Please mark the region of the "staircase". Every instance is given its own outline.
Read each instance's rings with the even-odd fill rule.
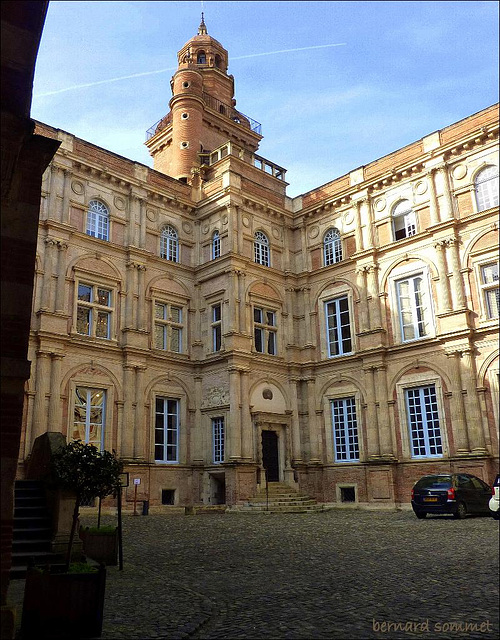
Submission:
[[[10,573],[10,579],[21,579],[25,577],[28,564],[43,565],[61,562],[61,556],[51,552],[51,520],[47,509],[43,485],[40,481],[28,480],[19,480],[15,482],[14,505],[14,517],[12,551],[12,565]]]
[[[268,503],[265,489],[261,489],[258,494],[243,505],[238,507],[238,512],[261,512],[284,513],[296,513],[317,512],[323,510],[323,506],[308,496],[299,493],[289,486],[283,483],[277,482],[268,482]]]

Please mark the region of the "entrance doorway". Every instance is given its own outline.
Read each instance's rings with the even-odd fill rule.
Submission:
[[[267,470],[267,478],[269,482],[277,482],[280,480],[279,475],[279,462],[278,439],[278,435],[275,431],[267,430],[262,430],[262,458],[264,469]]]

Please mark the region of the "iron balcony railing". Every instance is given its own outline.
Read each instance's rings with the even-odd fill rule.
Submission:
[[[203,99],[206,105],[211,109],[229,117],[235,122],[244,126],[246,126],[259,135],[262,135],[262,124],[236,110],[231,106],[206,93],[203,93]],[[170,113],[149,128],[146,132],[146,142],[157,133],[166,127],[171,121],[171,113]]]

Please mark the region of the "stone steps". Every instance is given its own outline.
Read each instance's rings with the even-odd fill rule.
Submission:
[[[269,483],[268,490],[260,490],[257,495],[248,500],[245,504],[238,506],[237,510],[240,512],[261,512],[284,513],[300,513],[322,511],[323,507],[310,497],[299,493],[284,483]]]

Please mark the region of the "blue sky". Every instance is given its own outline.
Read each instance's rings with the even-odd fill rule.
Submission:
[[[498,2],[220,2],[210,1],[170,2],[50,2],[36,66],[31,116],[135,161],[153,166],[144,143],[146,130],[169,111],[170,80],[177,63],[176,53],[197,31],[203,6],[208,32],[229,51],[229,73],[234,74],[237,109],[263,124],[260,154],[287,169],[288,195],[294,197],[498,102]]]

